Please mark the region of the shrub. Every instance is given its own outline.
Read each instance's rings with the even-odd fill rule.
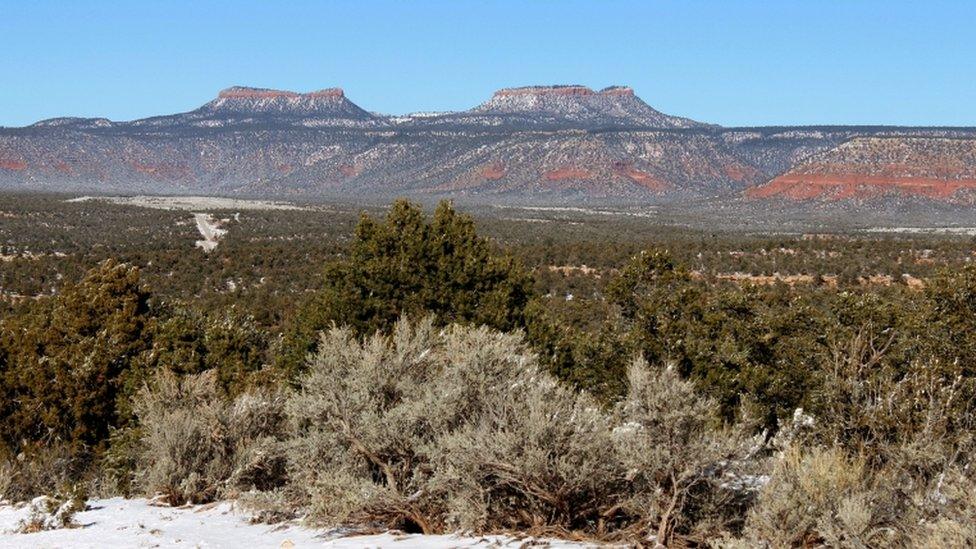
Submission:
[[[92,481],[91,466],[93,459],[90,455],[80,454],[76,448],[64,443],[58,443],[43,447],[30,447],[13,457],[8,457],[0,461],[0,498],[15,502],[27,501],[42,495],[73,493],[88,485]]]
[[[316,518],[336,524],[358,519],[382,520],[394,527],[432,531],[436,512],[430,493],[425,489],[428,478],[426,448],[438,435],[436,429],[460,422],[459,395],[443,394],[441,404],[430,401],[432,385],[439,371],[445,366],[444,339],[434,327],[432,317],[414,327],[404,320],[397,324],[389,338],[377,334],[359,345],[350,329],[334,329],[322,335],[317,352],[301,382],[301,388],[289,399],[287,410],[296,436],[289,448],[291,477],[300,485],[308,488],[307,502]]]
[[[936,358],[925,358],[903,364],[887,362],[886,354],[895,334],[880,334],[870,326],[864,326],[849,338],[836,340],[831,345],[831,359],[823,368],[824,386],[814,394],[820,413],[807,444],[838,444],[847,451],[864,455],[875,468],[888,464],[921,474],[923,483],[961,459],[971,458],[973,449],[973,431],[976,426],[973,405],[976,394],[976,380],[965,373],[966,366],[956,361],[945,363]]]
[[[756,504],[749,512],[744,535],[749,542],[775,547],[790,547],[822,545],[833,547],[858,547],[891,545],[895,538],[893,526],[897,516],[892,513],[894,508],[890,499],[894,490],[886,490],[867,468],[862,458],[850,458],[841,450],[835,448],[802,452],[793,448],[777,461],[770,480],[760,493]]]
[[[85,510],[88,493],[88,483],[76,481],[78,473],[70,469],[72,461],[77,459],[69,454],[68,449],[63,446],[49,449],[43,453],[29,457],[23,454],[12,460],[0,461],[0,503],[21,502],[30,500],[28,517],[20,522],[17,531],[27,533],[73,526],[74,513]]]
[[[84,511],[86,507],[84,495],[80,494],[57,497],[43,495],[35,498],[30,502],[29,513],[28,517],[20,522],[17,531],[21,533],[33,533],[42,531],[73,527],[77,526],[74,521],[74,516],[77,512]]]
[[[612,415],[605,412],[592,398],[562,385],[543,371],[517,335],[502,334],[483,328],[448,327],[439,331],[431,318],[414,326],[403,319],[389,336],[378,334],[360,343],[349,329],[337,328],[323,334],[318,349],[287,408],[295,439],[288,443],[289,477],[294,485],[306,489],[301,502],[319,520],[332,524],[369,523],[416,531],[524,529],[538,532],[575,531],[597,536],[648,535],[674,539],[694,531],[706,502],[728,502],[736,490],[723,487],[725,471],[732,468],[744,447],[742,440],[719,428],[715,403],[695,395],[692,385],[666,369],[656,373],[640,361],[631,368],[632,394]],[[720,521],[712,521],[708,527],[722,528]]]
[[[636,358],[628,369],[628,395],[616,409],[618,426],[615,430],[615,441],[623,463],[633,480],[635,497],[630,503],[630,512],[641,517],[641,523],[659,543],[671,544],[676,534],[685,537],[702,537],[736,527],[750,494],[749,483],[738,477],[749,473],[744,468],[755,452],[756,441],[752,440],[739,428],[723,427],[717,402],[698,393],[692,382],[682,379],[673,367],[652,368],[641,358]]]
[[[926,295],[931,306],[930,317],[925,327],[930,336],[934,354],[947,363],[957,359],[963,366],[967,376],[976,376],[976,338],[974,334],[976,325],[976,268],[972,264],[954,269],[945,269],[938,273],[926,287]]]
[[[355,238],[346,257],[326,265],[323,289],[303,307],[288,331],[279,365],[288,372],[300,371],[308,352],[315,348],[318,332],[338,323],[349,326],[359,336],[388,330],[401,315],[434,314],[439,324],[460,323],[484,324],[500,330],[509,330],[524,325],[524,310],[531,291],[531,278],[512,258],[493,254],[491,243],[476,234],[474,222],[469,216],[458,214],[448,202],[441,202],[429,223],[419,206],[400,200],[393,204],[385,222],[378,222],[364,214],[356,229]]]
[[[916,495],[916,504],[927,511],[920,517],[914,513],[903,517],[901,521],[909,537],[910,545],[930,549],[949,547],[971,547],[976,545],[976,484],[972,476],[973,472],[956,466],[948,470],[922,493]]]
[[[605,534],[611,525],[619,524],[612,509],[627,498],[630,489],[626,469],[615,455],[610,420],[587,395],[578,394],[538,371],[534,364],[526,368],[498,370],[489,360],[471,361],[452,385],[470,376],[493,380],[482,387],[480,412],[453,432],[441,433],[433,447],[431,457],[434,474],[429,488],[444,499],[445,523],[449,528],[482,531],[509,529],[536,531],[576,531]],[[473,353],[476,349],[457,349],[463,353]]]
[[[159,372],[148,386],[140,392],[135,402],[135,409],[139,422],[140,443],[136,460],[139,472],[137,480],[149,494],[161,493],[173,504],[206,502],[216,498],[232,496],[239,490],[255,489],[266,490],[280,486],[284,480],[284,461],[276,445],[284,426],[283,399],[274,393],[245,393],[232,400],[224,399],[219,392],[215,371],[181,377],[164,370]]]
[[[6,502],[10,501],[10,489],[13,483],[14,467],[7,461],[0,461],[0,502]]]
[[[823,368],[823,383],[814,396],[820,413],[807,421],[803,429],[781,431],[794,435],[775,464],[769,480],[749,514],[745,530],[746,541],[779,546],[818,544],[855,547],[886,545],[911,546],[965,546],[976,537],[971,525],[976,509],[972,495],[973,436],[973,381],[956,360],[947,365],[935,356],[905,364],[888,356],[895,334],[866,325],[849,337],[830,341],[831,359]]]

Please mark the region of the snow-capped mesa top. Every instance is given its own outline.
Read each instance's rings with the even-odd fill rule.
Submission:
[[[305,93],[281,90],[236,86],[221,91],[215,99],[202,107],[202,109],[217,112],[248,113],[275,113],[309,117],[314,116],[325,116],[358,119],[362,120],[373,119],[372,115],[347,99],[341,88],[331,88]]]
[[[325,128],[373,128],[387,125],[385,118],[368,112],[346,98],[342,88],[330,88],[305,93],[283,90],[238,86],[221,90],[215,99],[190,112],[148,118],[126,123],[129,127],[162,129],[173,128],[199,128],[214,129],[249,126]]]
[[[558,85],[554,86],[532,86],[502,89],[495,92],[491,99],[471,111],[471,113],[539,117],[556,122],[565,121],[595,125],[617,126],[622,125],[664,128],[684,128],[705,125],[685,118],[666,115],[656,110],[636,96],[632,88],[624,86],[611,86],[598,91],[579,85]]]
[[[57,117],[39,121],[30,126],[34,128],[55,128],[59,127],[77,129],[106,128],[112,126],[112,122],[104,118]]]

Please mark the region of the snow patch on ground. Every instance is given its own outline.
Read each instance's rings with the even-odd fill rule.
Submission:
[[[976,227],[874,227],[865,229],[864,232],[875,233],[913,234],[933,234],[955,235],[976,236]]]
[[[213,210],[217,209],[240,210],[301,210],[308,209],[291,203],[265,200],[252,200],[217,197],[195,196],[84,196],[67,200],[72,203],[94,201],[164,210],[199,210],[204,209]]]
[[[209,252],[215,249],[220,240],[227,232],[227,230],[220,228],[220,221],[215,220],[211,214],[207,213],[194,213],[194,218],[198,230],[204,239],[195,242],[196,246],[202,248],[205,252]]]
[[[151,505],[145,500],[128,500],[121,498],[89,501],[88,510],[76,514],[74,518],[77,527],[26,534],[16,533],[19,522],[27,517],[30,508],[9,506],[0,508],[0,548],[31,547],[42,548],[69,547],[76,548],[125,547],[278,547],[288,539],[297,546],[322,546],[321,532],[301,528],[294,525],[271,526],[249,524],[230,502],[217,505],[179,508],[157,507]]]
[[[537,206],[519,206],[518,209],[529,211],[561,213],[574,213],[609,216],[623,216],[647,218],[657,218],[656,209],[651,207],[640,210],[622,210],[600,209],[577,207]]]
[[[87,510],[74,515],[76,527],[25,534],[17,533],[18,525],[29,515],[29,506],[0,505],[0,548],[124,548],[147,547],[176,548],[297,548],[310,547],[333,548],[357,548],[361,547],[403,549],[427,548],[432,549],[464,548],[481,549],[495,548],[546,547],[557,549],[576,549],[593,546],[568,541],[492,536],[469,537],[450,535],[405,535],[396,533],[343,537],[341,531],[307,528],[293,522],[275,525],[251,524],[247,515],[235,504],[230,502],[177,508],[154,506],[144,499],[111,498],[89,501]]]

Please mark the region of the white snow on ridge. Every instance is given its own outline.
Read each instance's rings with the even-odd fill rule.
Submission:
[[[121,497],[88,501],[88,510],[75,514],[76,527],[25,534],[16,533],[19,523],[28,516],[28,506],[0,505],[0,549],[15,548],[59,548],[104,549],[143,547],[178,548],[301,548],[305,547],[338,548],[444,549],[455,548],[486,549],[490,548],[549,547],[555,549],[576,549],[595,546],[560,540],[522,539],[507,536],[407,535],[390,532],[376,535],[341,537],[341,531],[307,528],[293,522],[275,525],[251,524],[247,515],[231,502],[174,508],[151,505],[146,499],[125,499]]]

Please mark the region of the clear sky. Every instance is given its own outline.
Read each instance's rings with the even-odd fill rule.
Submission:
[[[220,89],[236,84],[306,91],[339,85],[363,109],[389,113],[465,109],[486,100],[497,87],[573,82],[599,88],[615,84],[631,85],[645,101],[665,112],[725,125],[872,123],[924,125],[976,125],[976,1],[818,0],[790,1],[477,1],[237,1],[92,1],[0,0],[0,125],[17,126],[58,115],[99,116],[120,120],[191,110],[213,97]]]

